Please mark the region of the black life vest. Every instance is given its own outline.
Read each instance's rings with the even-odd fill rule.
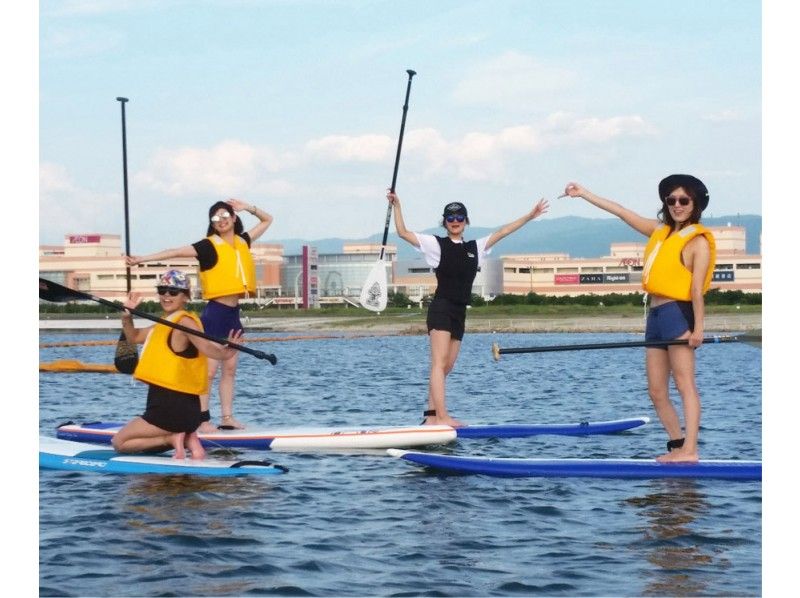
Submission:
[[[436,297],[444,298],[458,304],[465,305],[470,304],[472,286],[478,270],[478,255],[477,244],[475,240],[459,243],[455,243],[447,237],[436,237],[441,251],[440,264],[435,270],[437,281]]]

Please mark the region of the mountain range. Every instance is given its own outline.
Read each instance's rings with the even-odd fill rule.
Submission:
[[[607,256],[610,252],[610,245],[617,242],[646,241],[644,237],[617,218],[588,218],[568,216],[557,218],[533,221],[497,244],[493,252],[494,256],[529,253],[566,253],[575,258],[589,258]],[[264,241],[283,244],[285,256],[301,254],[303,245],[315,246],[319,254],[331,254],[342,253],[344,243],[381,243],[383,231],[369,237],[360,239],[328,238],[315,240],[283,239]],[[707,226],[743,226],[746,230],[746,254],[760,254],[762,217],[758,215],[738,215],[732,216],[710,217],[701,220]],[[387,242],[398,246],[398,259],[412,259],[420,255],[411,245],[399,239],[395,233],[390,233]],[[470,226],[467,230],[466,239],[479,238],[488,235],[496,229]],[[443,228],[429,228],[420,232],[443,235]]]

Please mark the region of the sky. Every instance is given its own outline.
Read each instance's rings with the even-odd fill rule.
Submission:
[[[761,214],[762,54],[761,3],[747,0],[644,2],[637,0],[495,0],[489,1],[238,0],[43,0],[39,5],[39,244],[61,244],[67,233],[125,233],[121,109],[116,97],[125,97],[131,253],[140,254],[193,242],[205,235],[209,205],[233,196],[272,213],[275,223],[261,240],[343,238],[360,239],[383,232],[386,209],[385,192],[391,183],[409,68],[418,72],[413,78],[397,183],[407,225],[415,231],[437,226],[443,205],[456,199],[467,204],[473,225],[494,227],[519,217],[542,196],[552,200],[548,216],[609,216],[579,199],[554,200],[571,180],[653,218],[658,208],[657,183],[668,174],[681,171],[701,177],[711,191],[710,215]],[[246,228],[256,220],[245,213]]]

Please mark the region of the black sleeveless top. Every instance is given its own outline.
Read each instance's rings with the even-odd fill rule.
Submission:
[[[441,250],[441,254],[439,266],[435,270],[437,281],[437,287],[434,297],[447,299],[462,306],[470,304],[472,286],[478,270],[478,257],[477,244],[475,240],[459,243],[455,243],[447,237],[436,237]]]

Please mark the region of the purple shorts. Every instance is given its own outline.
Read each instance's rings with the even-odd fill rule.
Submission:
[[[645,341],[665,341],[674,340],[694,328],[694,314],[691,302],[683,301],[672,301],[648,310],[647,321],[645,335]],[[669,347],[665,346],[660,348],[666,349]]]
[[[202,323],[206,334],[219,338],[227,338],[231,330],[244,330],[240,318],[240,307],[231,307],[215,301],[211,299],[205,307],[200,317]]]

